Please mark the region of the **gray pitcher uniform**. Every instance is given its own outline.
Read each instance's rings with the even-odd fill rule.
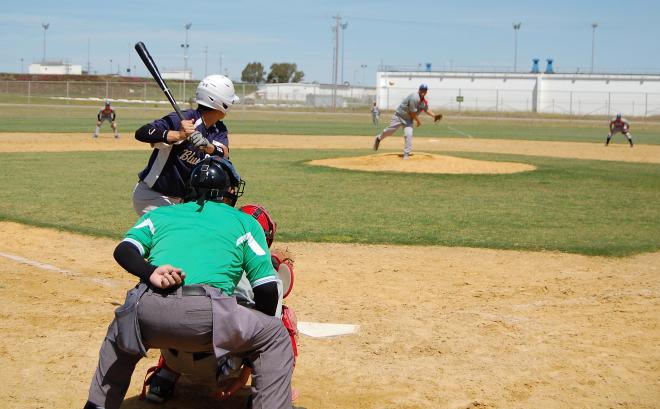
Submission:
[[[385,138],[395,133],[398,128],[403,127],[404,129],[404,155],[409,155],[412,151],[413,125],[413,121],[410,113],[418,113],[427,110],[428,106],[426,100],[420,98],[419,92],[414,92],[406,97],[397,108],[391,119],[389,126],[383,130],[381,134],[378,137],[381,141]]]

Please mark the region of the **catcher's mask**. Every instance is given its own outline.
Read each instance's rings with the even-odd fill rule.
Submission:
[[[260,224],[264,231],[268,247],[270,248],[274,239],[275,234],[277,225],[265,208],[263,206],[256,204],[249,204],[241,207],[239,210],[254,217]]]
[[[233,207],[236,203],[238,197],[242,196],[244,189],[245,181],[241,180],[240,176],[230,161],[226,159],[215,156],[211,156],[204,159],[194,167],[191,173],[187,188],[187,193],[184,201],[188,202],[195,200],[201,205],[207,200],[226,203]]]

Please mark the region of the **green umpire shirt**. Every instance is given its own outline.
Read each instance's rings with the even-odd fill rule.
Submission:
[[[253,217],[223,203],[206,201],[203,207],[193,202],[161,207],[147,213],[127,232],[123,241],[131,242],[150,263],[157,266],[168,264],[181,269],[186,273],[185,284],[205,284],[221,289],[225,294],[232,295],[243,271],[253,287],[277,280],[262,227]]]

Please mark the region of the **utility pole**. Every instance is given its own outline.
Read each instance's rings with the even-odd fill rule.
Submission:
[[[518,32],[521,26],[521,22],[517,22],[519,23],[513,23],[514,35],[514,72],[517,72],[517,38]]]
[[[205,78],[207,76],[208,60],[208,46],[205,46],[204,52],[205,56],[205,69],[204,74]]]
[[[188,40],[188,34],[191,27],[193,23],[189,23],[184,25],[185,31],[185,43],[180,45],[184,52],[184,62],[183,81],[182,100],[185,101],[186,99],[186,86],[187,68],[187,64],[188,54],[187,52],[189,47]]]
[[[338,72],[339,50],[339,40],[341,21],[341,16],[337,15],[332,18],[336,20],[334,29],[335,35],[335,49],[333,73],[333,97],[332,99],[333,111],[336,111],[337,89]]]
[[[42,63],[46,61],[46,32],[49,27],[50,23],[42,23],[42,28],[44,29],[43,42],[43,52]]]
[[[223,57],[222,51],[219,56],[219,70],[218,72],[221,76],[222,75]]]
[[[344,32],[348,25],[348,22],[345,23],[340,25],[341,29],[342,29],[341,34],[342,42],[341,49],[342,53],[341,60],[341,84],[344,84],[344,42],[345,34]]]
[[[88,36],[87,49],[87,75],[91,75],[91,71],[90,54],[90,46],[91,40]]]
[[[593,73],[594,71],[594,61],[595,41],[595,33],[597,26],[598,28],[598,24],[597,22],[593,22],[591,26],[592,26],[592,43],[591,62],[591,68],[590,72]]]

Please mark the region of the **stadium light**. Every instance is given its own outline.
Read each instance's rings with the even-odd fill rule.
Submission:
[[[519,23],[513,23],[514,35],[514,72],[517,72],[517,35],[519,30],[521,26],[521,22],[517,22]]]
[[[50,25],[50,23],[42,23],[42,28],[44,29],[43,44],[43,52],[42,63],[45,62],[46,58],[46,32]]]
[[[186,96],[186,86],[187,64],[187,60],[188,58],[187,51],[189,47],[188,40],[188,34],[191,27],[193,23],[188,23],[184,25],[185,31],[185,43],[180,45],[184,52],[184,60],[183,83],[183,91],[182,100],[185,101],[186,99],[185,94]]]
[[[598,28],[598,23],[596,22],[591,23],[592,29],[592,44],[591,63],[591,68],[590,72],[593,73],[594,71],[594,61],[595,41],[595,33],[597,26]]]

